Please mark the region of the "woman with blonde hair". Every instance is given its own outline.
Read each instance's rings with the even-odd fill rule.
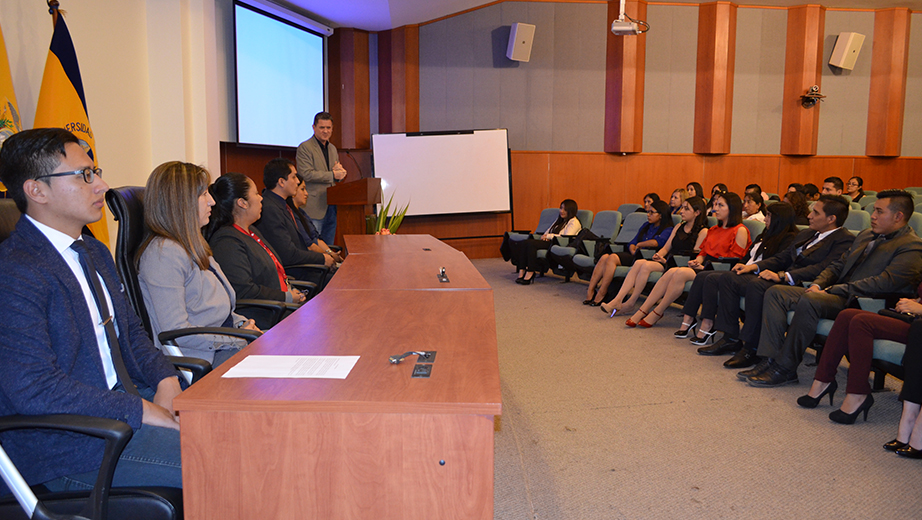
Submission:
[[[234,327],[259,331],[254,321],[234,312],[236,296],[233,288],[212,255],[211,250],[200,230],[208,221],[214,201],[208,191],[210,176],[206,170],[196,165],[175,161],[165,163],[155,168],[148,180],[145,192],[144,219],[151,233],[138,249],[137,256],[139,283],[143,299],[149,315],[155,343],[160,348],[158,336],[161,331],[195,327]],[[184,355],[204,359],[217,366],[246,345],[243,340],[227,336],[211,335],[198,335],[178,339],[177,343]]]

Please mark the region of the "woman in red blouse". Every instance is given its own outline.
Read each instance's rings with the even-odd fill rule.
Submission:
[[[682,294],[686,283],[693,280],[696,274],[704,268],[707,261],[729,257],[742,258],[750,244],[749,230],[742,224],[742,201],[737,194],[726,192],[716,194],[712,202],[712,208],[718,221],[717,225],[709,229],[706,238],[702,243],[697,257],[689,261],[687,267],[677,267],[670,269],[659,279],[644,303],[632,317],[625,322],[628,327],[652,327],[664,314],[669,305]]]

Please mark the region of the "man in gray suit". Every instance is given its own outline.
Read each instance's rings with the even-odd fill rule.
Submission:
[[[857,236],[849,250],[823,270],[808,288],[780,285],[770,288],[765,295],[762,328],[758,353],[765,360],[752,370],[740,372],[739,377],[745,379],[753,386],[770,387],[797,382],[796,370],[814,336],[818,322],[822,319],[834,319],[839,312],[849,306],[854,305],[858,297],[880,298],[898,296],[913,297],[922,276],[922,241],[908,224],[913,208],[912,194],[901,190],[889,190],[879,192],[871,217],[871,229],[863,231]],[[791,325],[787,325],[787,313],[793,309],[794,315]]]
[[[297,171],[304,180],[308,193],[308,201],[303,208],[321,234],[321,239],[328,244],[334,244],[336,225],[336,207],[327,205],[327,188],[344,179],[347,173],[339,161],[336,147],[329,142],[333,128],[332,116],[327,112],[321,112],[315,115],[313,125],[314,136],[299,145],[296,157]]]

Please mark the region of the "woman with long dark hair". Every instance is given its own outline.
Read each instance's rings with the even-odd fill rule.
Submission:
[[[610,302],[602,305],[602,309],[612,317],[619,313],[626,313],[632,311],[652,272],[662,272],[676,265],[674,258],[675,254],[694,256],[707,234],[707,222],[704,199],[695,195],[686,199],[679,210],[683,221],[674,227],[670,236],[662,248],[654,254],[651,260],[639,259],[635,260],[618,293]],[[630,292],[630,298],[624,300]]]
[[[718,193],[712,200],[712,207],[719,224],[710,228],[705,239],[702,243],[697,257],[689,261],[687,267],[677,267],[670,269],[659,279],[648,297],[638,310],[625,324],[629,327],[652,327],[664,314],[666,310],[682,293],[687,282],[692,281],[697,273],[704,270],[707,261],[729,257],[741,258],[750,244],[748,229],[742,224],[742,201],[736,193]]]
[[[697,182],[691,182],[687,184],[686,189],[688,197],[692,197],[697,196],[702,198],[707,205],[707,198],[705,197],[705,193],[701,184]]]
[[[851,196],[853,202],[858,202],[864,196],[863,183],[863,178],[855,176],[850,178],[845,186],[846,191],[845,195]]]
[[[236,294],[201,233],[201,228],[207,224],[214,201],[208,190],[210,176],[205,169],[189,163],[169,162],[156,167],[148,179],[144,203],[144,220],[151,233],[137,251],[138,279],[143,299],[149,315],[155,344],[161,348],[158,336],[161,331],[195,327],[232,327],[258,330],[254,321],[235,312]],[[196,335],[177,339],[177,343],[184,355],[204,359],[217,366],[245,346],[245,341],[227,336]]]
[[[262,198],[252,180],[242,174],[232,172],[218,178],[209,189],[215,203],[209,223],[206,229],[206,236],[213,252],[239,297],[249,299],[264,299],[294,303],[303,303],[306,299],[304,294],[289,284],[288,277],[275,252],[253,225],[260,218]],[[257,324],[264,328],[271,326],[268,313],[254,313]]]
[[[808,217],[810,210],[805,197],[800,191],[790,191],[784,194],[783,201],[789,203],[793,207],[795,214],[795,225],[804,226],[808,226],[809,222]]]
[[[627,250],[615,253],[611,251],[610,246],[605,246],[593,270],[587,290],[587,297],[583,305],[600,306],[614,277],[615,270],[620,265],[631,266],[633,262],[642,257],[639,249],[644,248],[662,248],[668,239],[672,230],[672,220],[670,206],[664,201],[658,200],[652,203],[651,208],[647,213],[647,222],[641,226],[634,238],[626,246]]]
[[[710,270],[699,272],[696,276],[683,309],[683,326],[690,324],[685,330],[676,332],[676,337],[683,338],[691,335],[696,326],[698,310],[701,306],[701,323],[696,337],[692,338],[692,343],[696,345],[705,345],[712,343],[716,331],[712,329],[717,314],[718,298],[718,283],[720,276],[727,273],[724,271]],[[797,229],[794,223],[794,210],[790,205],[782,202],[768,206],[765,218],[766,228],[754,241],[740,263],[744,265],[750,265],[784,251],[789,247],[797,233]],[[739,305],[739,301],[722,303],[726,305]]]
[[[583,228],[577,217],[578,208],[577,203],[571,199],[566,199],[561,203],[559,216],[549,229],[538,239],[529,239],[510,243],[510,252],[511,260],[518,270],[516,283],[527,285],[534,281],[535,273],[543,268],[537,256],[538,251],[549,249],[555,237],[563,235],[571,236],[576,234]]]

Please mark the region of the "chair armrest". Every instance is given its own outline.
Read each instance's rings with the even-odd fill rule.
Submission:
[[[291,279],[289,281],[290,285],[302,291],[306,296],[306,301],[311,299],[319,293],[318,286],[316,283],[308,281],[297,280]]]
[[[315,280],[303,280],[299,278],[294,278],[299,281],[304,282],[310,282],[316,284],[316,288],[311,293],[308,298],[309,299],[323,290],[327,282],[331,268],[322,264],[299,264],[284,266],[285,271],[294,270],[306,271],[313,273],[316,278]]]
[[[262,335],[261,331],[256,331],[248,329],[243,329],[228,327],[191,327],[189,328],[179,329],[161,332],[158,337],[161,344],[177,345],[174,339],[192,335],[219,335],[230,336],[245,339],[248,343],[256,339]]]
[[[104,418],[66,414],[33,416],[19,415],[0,417],[0,432],[18,429],[53,429],[79,433],[103,439],[105,443],[103,457],[95,485],[81,513],[81,517],[97,520],[107,518],[108,497],[118,458],[133,435],[132,428],[123,422]],[[31,518],[42,520],[46,519],[69,518],[56,515],[50,512],[38,501],[21,476],[16,468],[11,463],[2,465],[5,481],[8,469],[15,473],[11,475],[13,484],[9,485],[20,504]],[[4,455],[4,463],[9,461],[0,447],[0,454]]]
[[[290,303],[272,300],[248,299],[237,300],[236,305],[237,310],[245,308],[258,308],[271,310],[275,310],[275,315],[272,320],[273,325],[280,322],[286,311],[293,311],[298,309],[299,305],[294,303]]]
[[[885,299],[857,297],[860,308],[865,311],[873,312],[877,312],[887,307]]]
[[[166,357],[169,362],[173,364],[176,368],[188,370],[191,374],[191,379],[190,384],[195,383],[210,372],[213,369],[211,363],[202,359],[190,357],[166,355]]]

